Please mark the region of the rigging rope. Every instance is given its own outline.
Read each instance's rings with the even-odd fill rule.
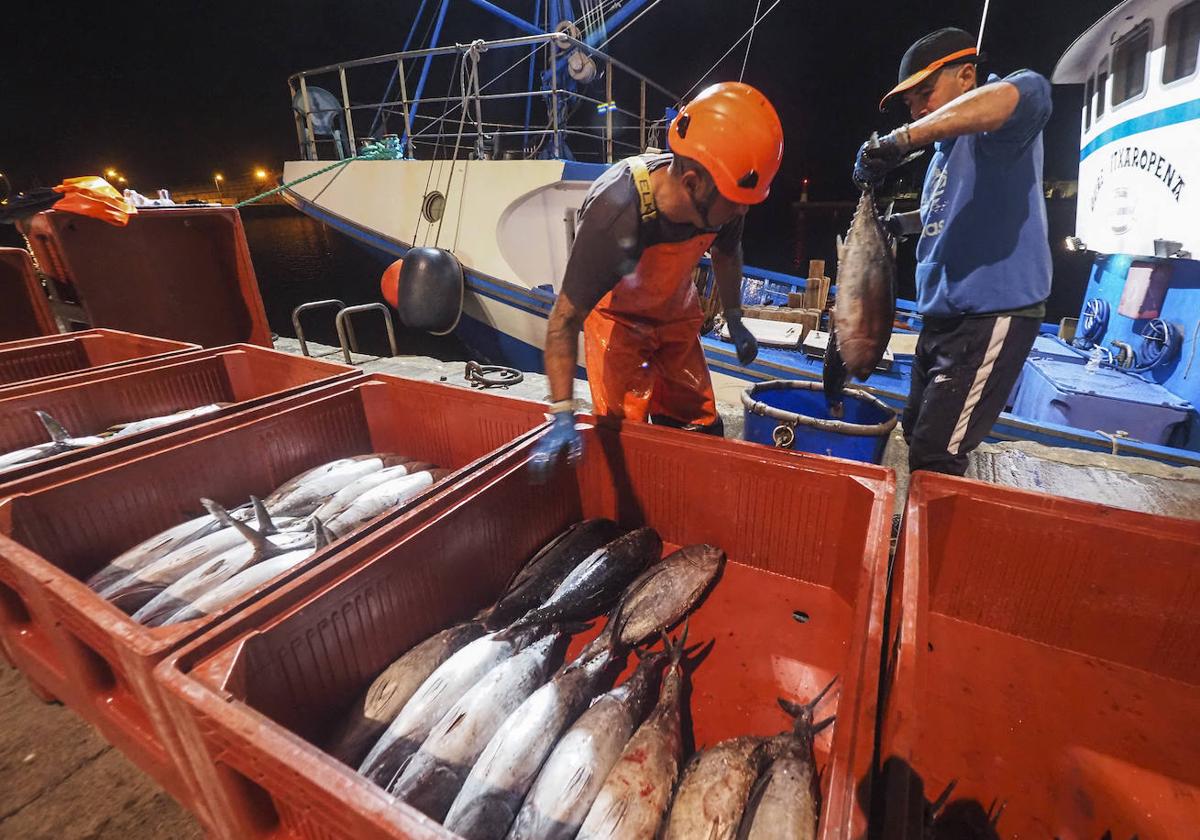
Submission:
[[[347,165],[356,160],[381,160],[400,159],[401,155],[398,145],[386,144],[382,142],[371,142],[364,144],[359,153],[350,157],[337,161],[308,174],[282,184],[252,197],[236,203],[233,207],[238,209],[284,191],[298,184],[330,171]]]
[[[752,34],[757,25],[769,15],[779,4],[782,0],[775,0],[769,8],[751,24],[750,28],[737,39],[734,43],[705,73],[701,75],[695,84],[684,93],[677,104],[682,104],[688,97],[721,62],[733,52],[742,41]]]
[[[750,36],[747,42],[746,50],[741,70],[739,74],[739,82],[743,81],[744,75],[751,49],[754,31],[756,24],[752,24],[750,32]],[[761,0],[757,0],[754,16],[757,19],[761,6]]]
[[[614,33],[606,38],[604,41],[597,45],[596,49],[601,49],[629,28],[643,16],[656,6],[662,0],[655,0]]]
[[[980,52],[987,20],[990,3],[990,0],[984,0],[984,4],[981,22],[979,28],[976,51]]]

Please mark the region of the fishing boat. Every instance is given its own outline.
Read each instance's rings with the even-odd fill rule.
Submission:
[[[614,161],[657,147],[673,114],[697,86],[679,95],[611,56],[603,48],[647,3],[631,0],[613,12],[603,0],[584,0],[578,18],[568,0],[537,3],[529,20],[482,0],[471,0],[522,33],[506,39],[437,46],[450,1],[440,0],[426,24],[430,45],[411,49],[420,13],[403,51],[301,71],[289,79],[300,159],[284,164],[285,198],[297,209],[354,239],[389,264],[415,247],[445,248],[461,263],[465,288],[454,332],[480,357],[524,370],[541,371],[545,327],[570,250],[578,210],[590,183]],[[1133,0],[1121,4],[1082,35],[1060,60],[1055,82],[1085,85],[1077,234],[1069,245],[1094,252],[1091,277],[1077,323],[1045,324],[1010,403],[988,438],[1135,454],[1177,464],[1200,465],[1200,432],[1194,407],[1200,370],[1189,380],[1200,298],[1195,252],[1194,160],[1184,152],[1200,139],[1200,82],[1196,75],[1197,3]],[[719,399],[736,401],[748,385],[769,379],[819,380],[823,362],[819,330],[807,346],[764,344],[752,365],[739,365],[733,346],[721,337],[719,317],[701,339]],[[914,301],[899,300],[894,351],[864,387],[895,409],[903,406],[909,389],[913,333],[921,326]],[[808,279],[746,266],[742,298],[749,304],[787,304],[789,293],[806,291]],[[701,264],[696,280],[701,290],[713,290],[708,265]],[[446,87],[444,95],[429,92],[432,78]],[[374,92],[360,99],[360,84]],[[1147,291],[1135,306],[1136,289]]]

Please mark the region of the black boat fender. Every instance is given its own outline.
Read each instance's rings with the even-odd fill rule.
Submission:
[[[396,306],[400,320],[406,326],[438,335],[450,333],[457,326],[462,310],[464,291],[464,276],[462,266],[454,255],[446,249],[427,247],[410,249],[403,259],[397,291]]]

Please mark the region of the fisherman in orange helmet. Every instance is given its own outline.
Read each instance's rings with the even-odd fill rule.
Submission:
[[[742,365],[750,364],[757,355],[757,341],[741,321],[742,223],[749,206],[765,201],[783,154],[782,126],[773,106],[759,91],[744,83],[724,82],[707,87],[677,114],[669,129],[670,153],[635,156],[610,167],[591,187],[582,204],[577,231],[559,295],[548,322],[544,359],[551,390],[553,424],[534,449],[534,471],[543,477],[560,454],[574,464],[582,454],[582,441],[575,427],[573,390],[579,332],[583,330],[588,377],[595,414],[723,434],[699,334],[703,318],[692,276],[699,261],[708,250],[730,335]]]

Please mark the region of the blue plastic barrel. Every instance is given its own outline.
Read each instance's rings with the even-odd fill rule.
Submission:
[[[872,394],[856,389],[847,389],[843,392],[845,417],[838,419],[830,417],[821,382],[774,380],[759,383],[747,389],[742,396],[745,419],[743,439],[777,447],[872,463],[880,463],[890,433],[897,424],[897,413]]]

